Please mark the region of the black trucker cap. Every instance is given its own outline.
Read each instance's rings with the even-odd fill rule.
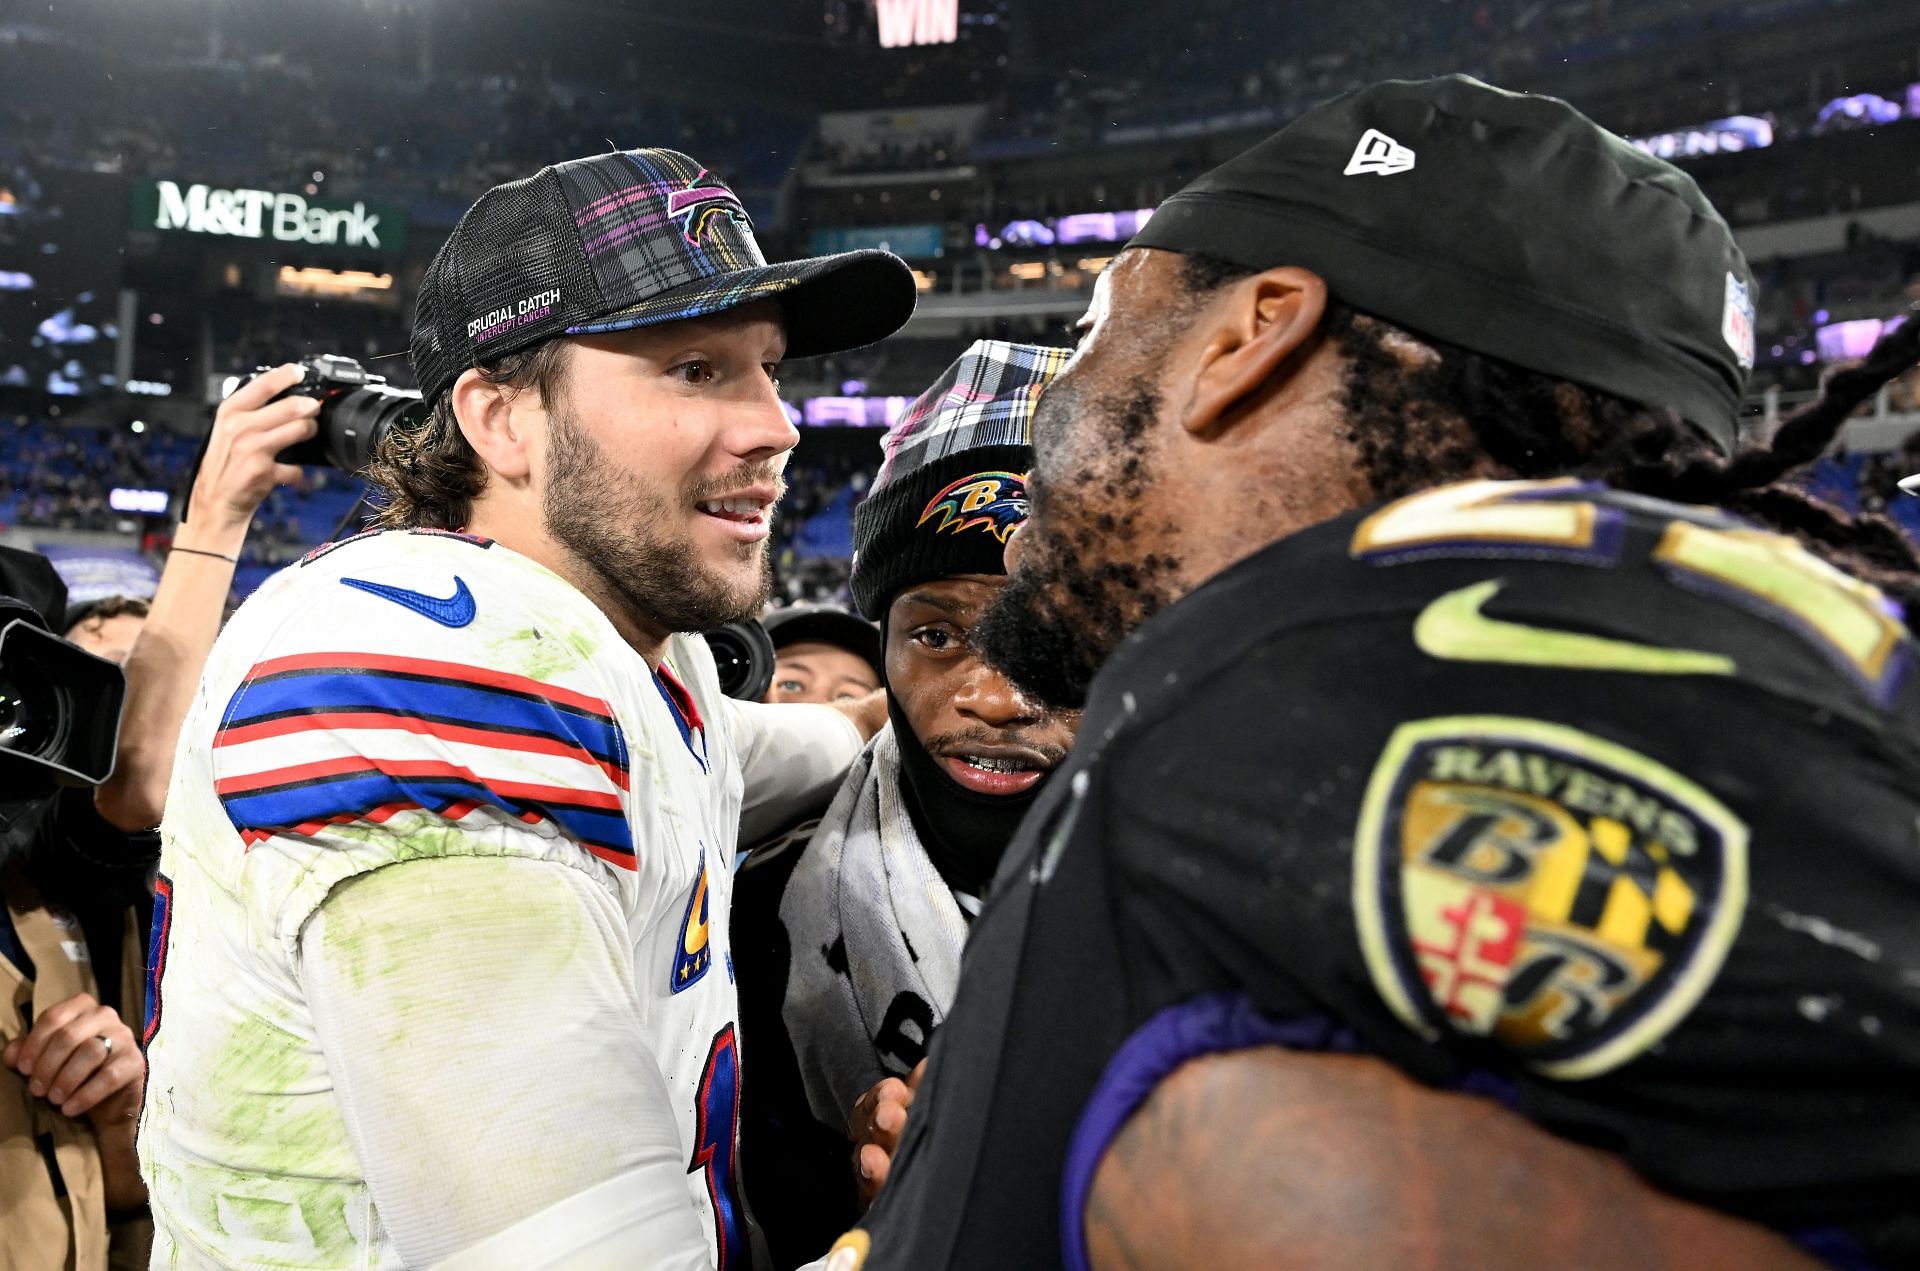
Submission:
[[[1671,407],[1725,451],[1735,448],[1737,409],[1754,359],[1753,278],[1728,226],[1685,172],[1628,144],[1556,98],[1506,92],[1462,75],[1425,80],[1383,82],[1334,98],[1167,199],[1128,245],[1214,255],[1253,271],[1291,264],[1312,270],[1347,304],[1419,333],[1652,407]]]
[[[639,149],[568,161],[489,190],[468,210],[429,264],[417,301],[410,356],[424,398],[429,405],[468,368],[559,335],[611,331],[701,316],[776,295],[781,299],[790,357],[806,357],[869,345],[897,331],[912,314],[917,292],[909,266],[891,253],[871,249],[768,265],[754,237],[749,216],[733,191],[689,156],[666,149]]]
[[[846,650],[864,661],[884,680],[884,664],[879,632],[875,625],[841,607],[829,605],[800,604],[783,608],[763,616],[762,621],[777,653],[792,645],[804,643],[822,643]]]

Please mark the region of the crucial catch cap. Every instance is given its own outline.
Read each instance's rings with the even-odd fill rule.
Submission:
[[[1344,302],[1419,333],[1652,407],[1671,407],[1726,452],[1735,447],[1738,406],[1754,359],[1753,278],[1728,226],[1685,172],[1638,150],[1555,98],[1509,93],[1458,75],[1422,81],[1389,81],[1351,92],[1318,107],[1169,198],[1128,246],[1212,254],[1254,271],[1291,264],[1315,271]]]
[[[487,191],[465,215],[429,264],[418,299],[410,355],[423,397],[431,404],[467,368],[560,335],[613,331],[716,313],[771,296],[781,300],[790,357],[806,357],[869,345],[897,331],[912,314],[917,292],[909,266],[891,253],[871,249],[769,265],[758,247],[747,212],[731,189],[694,160],[674,150],[640,149],[565,162]]]

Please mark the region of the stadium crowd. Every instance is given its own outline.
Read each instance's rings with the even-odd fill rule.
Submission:
[[[985,130],[829,144],[772,93],[734,98],[567,21],[537,49],[439,43],[416,0],[352,0],[352,21],[303,50],[276,47],[274,0],[189,0],[197,21],[176,39],[7,18],[0,26],[0,162],[295,186],[405,201],[427,245],[383,263],[406,304],[331,305],[279,293],[220,252],[131,266],[180,290],[139,310],[197,333],[166,389],[240,376],[199,433],[14,397],[0,416],[0,532],[11,543],[137,551],[151,594],[87,594],[37,552],[0,545],[0,997],[0,1271],[210,1267],[888,1271],[976,1268],[1726,1266],[1751,1271],[1920,1267],[1920,867],[1920,497],[1920,427],[1888,449],[1886,421],[1920,419],[1920,243],[1867,225],[1750,261],[1735,228],[1920,199],[1855,120],[1804,121],[1830,70],[1770,52],[1703,93],[1688,51],[1757,32],[1864,19],[1864,0],[1353,0],[1277,43],[1243,2],[1187,0],[1148,44],[1126,23],[1091,24],[1039,74],[1043,19],[1006,0],[971,7],[957,45],[861,61],[881,18],[871,4],[826,0],[824,42],[875,106],[968,90],[990,107]],[[351,405],[299,396],[297,357],[326,350],[368,359],[422,399],[385,422],[358,472],[280,462],[289,445],[345,436]],[[1741,110],[1778,112],[1783,145],[1742,168],[1681,169],[1608,135]],[[887,173],[958,249],[937,261],[783,250],[807,231],[890,224]],[[973,222],[1155,206],[1122,243],[983,247]],[[824,429],[801,411],[807,396],[905,399],[886,428]],[[1048,288],[1072,266],[1067,304],[970,305],[955,271]],[[1495,91],[1462,69],[1525,88],[1597,74],[1598,123],[1557,98]],[[661,28],[732,38],[723,7]],[[971,166],[950,203],[911,174]],[[122,490],[168,492],[167,511],[126,512]],[[1872,64],[1920,79],[1920,42]]]

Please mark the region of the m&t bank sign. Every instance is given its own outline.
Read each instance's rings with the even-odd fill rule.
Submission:
[[[313,199],[296,193],[247,188],[224,188],[164,180],[138,183],[133,187],[133,228],[389,253],[398,252],[404,244],[406,212],[397,206],[357,201],[351,203]]]

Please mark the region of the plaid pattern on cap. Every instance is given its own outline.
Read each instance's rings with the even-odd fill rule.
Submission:
[[[915,582],[964,574],[1002,574],[1005,543],[1029,510],[1024,475],[1033,463],[1032,420],[1041,392],[1069,361],[1072,350],[979,340],[912,404],[882,441],[884,460],[868,498],[855,509],[851,592],[863,615],[879,622],[894,595]]]
[[[600,332],[717,312],[790,289],[802,280],[789,270],[769,268],[752,234],[752,222],[742,203],[722,181],[684,154],[668,150],[624,152],[614,157],[627,167],[611,163],[564,165],[558,170],[590,266],[613,312],[569,327],[568,334]]]
[[[1031,446],[1033,410],[1041,392],[1073,355],[1071,349],[982,340],[975,342],[947,371],[915,400],[882,440],[883,460],[873,486],[875,496],[890,484],[953,454],[986,446]]]
[[[725,183],[691,158],[676,151],[648,148],[564,162],[489,191],[469,210],[429,265],[419,294],[410,351],[421,390],[429,405],[467,369],[558,336],[611,331],[709,315],[766,297],[779,295],[790,357],[799,358],[859,347],[894,333],[911,316],[917,292],[906,262],[884,251],[868,250],[769,264],[759,249],[746,208]]]

